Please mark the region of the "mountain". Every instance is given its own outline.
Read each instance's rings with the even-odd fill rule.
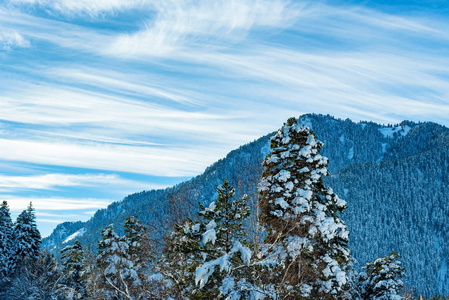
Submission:
[[[321,115],[310,114],[299,117],[301,122],[312,128],[319,140],[325,143],[322,153],[330,159],[329,168],[331,174],[325,181],[332,189],[349,203],[343,218],[350,231],[350,247],[359,267],[394,250],[400,254],[406,270],[405,284],[423,295],[449,294],[449,276],[446,257],[449,252],[449,208],[447,203],[449,192],[449,128],[433,123],[417,123],[406,121],[396,125],[383,126],[372,122],[354,122]],[[101,230],[112,222],[119,232],[125,219],[128,215],[138,215],[141,220],[152,228],[155,236],[162,236],[167,233],[173,223],[194,212],[198,201],[206,205],[216,198],[215,185],[220,185],[226,177],[235,188],[238,196],[247,193],[253,204],[257,201],[256,187],[261,174],[261,163],[269,150],[269,134],[235,150],[206,169],[204,173],[188,181],[164,190],[145,191],[130,195],[121,201],[111,204],[108,208],[100,210],[87,222],[67,223],[59,225],[49,237],[44,239],[43,246],[56,253],[63,247],[77,239],[95,249]]]

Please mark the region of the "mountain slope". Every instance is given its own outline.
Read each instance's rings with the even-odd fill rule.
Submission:
[[[433,123],[415,123],[406,121],[394,126],[383,126],[370,122],[355,123],[349,120],[343,120],[321,115],[304,115],[299,120],[311,127],[319,139],[324,142],[323,154],[330,159],[329,167],[331,174],[326,181],[348,204],[348,209],[343,218],[350,229],[350,246],[357,261],[362,265],[368,260],[388,254],[393,250],[401,254],[407,271],[406,284],[424,294],[449,293],[449,281],[445,257],[449,246],[446,224],[448,213],[446,202],[449,191],[448,165],[449,129]],[[215,187],[226,178],[235,186],[238,194],[248,193],[253,202],[257,201],[256,188],[261,172],[261,162],[269,150],[269,138],[270,134],[229,153],[226,158],[220,160],[206,169],[204,173],[175,187],[156,191],[145,191],[127,196],[123,201],[113,203],[106,209],[100,210],[88,221],[80,225],[67,224],[56,228],[52,235],[44,240],[43,245],[56,252],[64,246],[64,240],[81,229],[83,232],[75,237],[83,243],[95,246],[101,230],[111,223],[116,224],[118,230],[126,217],[135,214],[152,227],[155,235],[164,235],[173,223],[195,210],[197,201],[207,204],[216,198]]]

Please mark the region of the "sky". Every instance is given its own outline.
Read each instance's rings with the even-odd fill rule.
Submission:
[[[279,128],[287,118],[307,113],[321,113],[355,121],[368,120],[386,124],[404,120],[431,121],[449,126],[449,2],[439,0],[373,1],[187,0],[4,0],[0,4],[0,200],[7,200],[14,218],[32,201],[41,234],[46,237],[59,222],[89,219],[95,211],[134,192],[168,187],[202,173],[205,168],[232,150]]]

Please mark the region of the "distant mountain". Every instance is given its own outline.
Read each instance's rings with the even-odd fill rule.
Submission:
[[[325,182],[349,203],[343,218],[350,229],[350,247],[359,264],[364,265],[366,261],[388,254],[393,250],[399,253],[406,268],[405,284],[419,293],[430,295],[437,293],[449,295],[449,276],[446,256],[449,251],[449,208],[448,204],[449,186],[449,128],[433,123],[417,123],[406,121],[396,125],[383,126],[372,122],[355,123],[348,119],[343,120],[321,115],[308,114],[300,117],[300,121],[312,128],[319,140],[324,142],[323,154],[330,159],[329,168],[331,174]],[[121,201],[111,204],[108,208],[100,210],[87,222],[65,223],[59,225],[49,237],[44,239],[43,246],[56,253],[63,247],[76,239],[95,248],[101,230],[109,224],[114,223],[119,231],[126,217],[130,215],[138,215],[141,220],[152,227],[155,235],[162,235],[167,232],[172,224],[195,210],[197,201],[207,204],[216,198],[215,185],[220,185],[226,177],[235,186],[238,196],[247,193],[256,202],[256,186],[261,173],[261,163],[269,150],[269,134],[231,152],[224,158],[207,168],[204,173],[188,181],[164,190],[145,191],[130,195]]]

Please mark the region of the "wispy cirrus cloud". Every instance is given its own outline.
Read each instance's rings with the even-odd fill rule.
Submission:
[[[422,54],[418,61],[413,53],[381,53],[374,51],[360,53],[351,51],[311,53],[300,51],[277,49],[273,47],[268,47],[252,53],[220,55],[213,54],[203,58],[214,62],[216,66],[228,71],[227,75],[241,78],[242,74],[259,81],[251,84],[245,83],[248,89],[264,99],[277,99],[277,104],[286,106],[301,102],[306,111],[312,111],[318,106],[321,112],[337,113],[342,116],[347,116],[357,119],[363,118],[360,111],[376,111],[377,117],[369,118],[382,122],[388,122],[392,120],[382,120],[381,115],[386,117],[393,112],[401,114],[401,118],[433,117],[444,123],[448,108],[449,87],[447,80],[446,71],[449,67],[449,62],[435,56]],[[348,106],[355,106],[360,109],[353,115],[348,115]]]
[[[193,105],[206,105],[200,94],[194,91],[185,89],[181,89],[175,85],[168,84],[166,78],[162,79],[161,76],[152,76],[148,74],[124,74],[122,72],[111,70],[103,70],[96,68],[83,68],[76,65],[71,68],[46,68],[38,71],[44,73],[50,78],[57,78],[65,83],[76,82],[78,85],[83,84],[91,87],[98,88],[114,93],[125,95],[132,97],[155,98],[159,98],[165,101],[171,101],[178,104]]]
[[[20,34],[16,31],[6,31],[2,32],[0,26],[0,50],[7,50],[5,51],[11,50],[15,48],[26,48],[30,47],[30,42]]]
[[[18,212],[23,210],[32,202],[35,209],[45,211],[63,211],[93,209],[99,209],[105,207],[113,201],[110,199],[86,198],[68,198],[52,197],[48,198],[42,197],[19,197],[11,195],[2,195],[2,198],[8,202],[11,211]]]
[[[57,19],[47,18],[26,13],[19,10],[3,6],[0,2],[0,28],[5,32],[18,32],[21,37],[26,36],[25,44],[33,41],[36,46],[34,54],[43,54],[47,52],[53,52],[53,55],[62,55],[69,49],[86,53],[95,53],[100,51],[115,35],[109,30],[97,30],[61,19]],[[36,63],[42,63],[39,59]],[[51,48],[47,45],[53,45]]]
[[[167,1],[137,0],[124,1],[120,0],[83,0],[79,1],[59,0],[54,1],[42,0],[14,0],[10,2],[18,7],[25,5],[32,5],[63,16],[81,16],[86,15],[94,18],[134,9],[141,9],[143,14],[147,15],[139,26],[140,30],[124,33],[119,31],[117,35],[112,34],[115,29],[120,29],[112,26],[101,34],[95,33],[90,29],[70,24],[63,19],[59,21],[33,17],[16,11],[7,11],[7,15],[14,14],[21,17],[22,21],[12,20],[15,24],[23,26],[39,23],[46,26],[37,31],[33,30],[28,33],[39,39],[47,40],[65,47],[74,47],[96,52],[102,55],[117,56],[124,58],[154,56],[167,58],[179,51],[183,51],[190,47],[203,47],[207,46],[216,47],[224,43],[231,43],[243,40],[251,31],[261,28],[285,28],[295,20],[299,13],[301,5],[295,5],[287,1],[247,0],[213,1],[171,0]],[[59,35],[47,34],[54,32],[51,28],[58,28]],[[78,34],[81,29],[84,35]]]
[[[92,190],[81,176],[93,176],[92,180],[105,188],[92,198],[109,199],[107,176],[121,175],[110,179],[124,185],[159,179],[162,185],[170,178],[195,175],[234,148],[278,128],[288,117],[308,112],[327,113],[338,117],[392,123],[407,119],[439,122],[448,126],[449,100],[449,47],[448,18],[440,11],[425,9],[409,13],[406,8],[395,10],[381,10],[371,1],[357,2],[237,0],[219,1],[163,0],[79,0],[13,0],[0,4],[0,32],[18,33],[30,47],[0,55],[0,153],[2,168],[6,173],[0,176],[9,194],[19,195],[21,190],[31,191],[46,199],[52,199],[51,194],[65,191],[71,196],[76,183],[77,195],[67,198],[84,200]],[[60,176],[71,172],[74,177]],[[12,38],[18,46],[20,38]]]
[[[113,202],[113,199],[85,198],[44,197],[31,197],[2,194],[2,200],[7,201],[11,211],[11,215],[13,219],[17,217],[18,214],[27,208],[31,202],[36,211],[38,228],[43,237],[48,236],[56,225],[63,222],[74,221],[85,221],[89,219],[92,214],[92,210],[97,210],[105,207]]]
[[[299,14],[300,8],[285,1],[247,0],[207,1],[154,1],[155,18],[145,24],[145,28],[135,33],[121,35],[105,50],[106,54],[130,57],[160,56],[174,58],[169,55],[175,55],[192,47],[197,48],[205,47],[210,48],[220,48],[223,44],[238,42],[245,38],[250,31],[262,28],[284,28],[291,24]]]
[[[114,13],[122,10],[133,9],[144,6],[148,6],[153,1],[139,0],[79,0],[75,1],[67,0],[10,0],[10,3],[14,5],[31,5],[36,6],[64,15],[76,15],[85,14],[94,17],[101,16],[105,14]]]
[[[234,141],[246,135],[240,132],[239,125],[225,121],[230,119],[234,120],[243,119],[244,113],[236,111],[209,110],[206,106],[192,107],[186,110],[181,107],[172,107],[163,103],[155,103],[151,101],[132,99],[126,97],[95,91],[87,91],[65,86],[38,86],[25,84],[27,92],[21,93],[20,100],[14,93],[0,97],[0,118],[10,122],[23,123],[55,127],[51,133],[58,132],[71,131],[73,125],[78,127],[77,136],[84,132],[88,134],[87,138],[92,139],[95,135],[113,139],[118,137],[128,139],[145,135],[154,137],[154,144],[159,144],[157,137],[173,134],[172,139],[179,139],[184,140],[195,135],[199,140],[212,138],[212,136],[221,137],[222,141]],[[232,131],[234,135],[229,135],[224,129]]]
[[[215,151],[203,152],[199,152],[191,148],[155,148],[115,145],[108,144],[104,145],[68,142],[54,142],[26,140],[0,139],[0,156],[5,160],[25,162],[38,164],[63,166],[90,169],[113,171],[129,172],[141,174],[163,176],[193,176],[204,170],[204,161],[213,162],[216,156]]]
[[[103,187],[108,186],[114,189],[121,189],[125,188],[132,191],[142,189],[147,186],[150,188],[162,188],[163,186],[150,186],[146,183],[125,179],[115,174],[57,174],[52,173],[48,174],[23,176],[14,176],[0,175],[0,191],[4,191],[22,189],[45,190],[52,190],[63,187]]]

